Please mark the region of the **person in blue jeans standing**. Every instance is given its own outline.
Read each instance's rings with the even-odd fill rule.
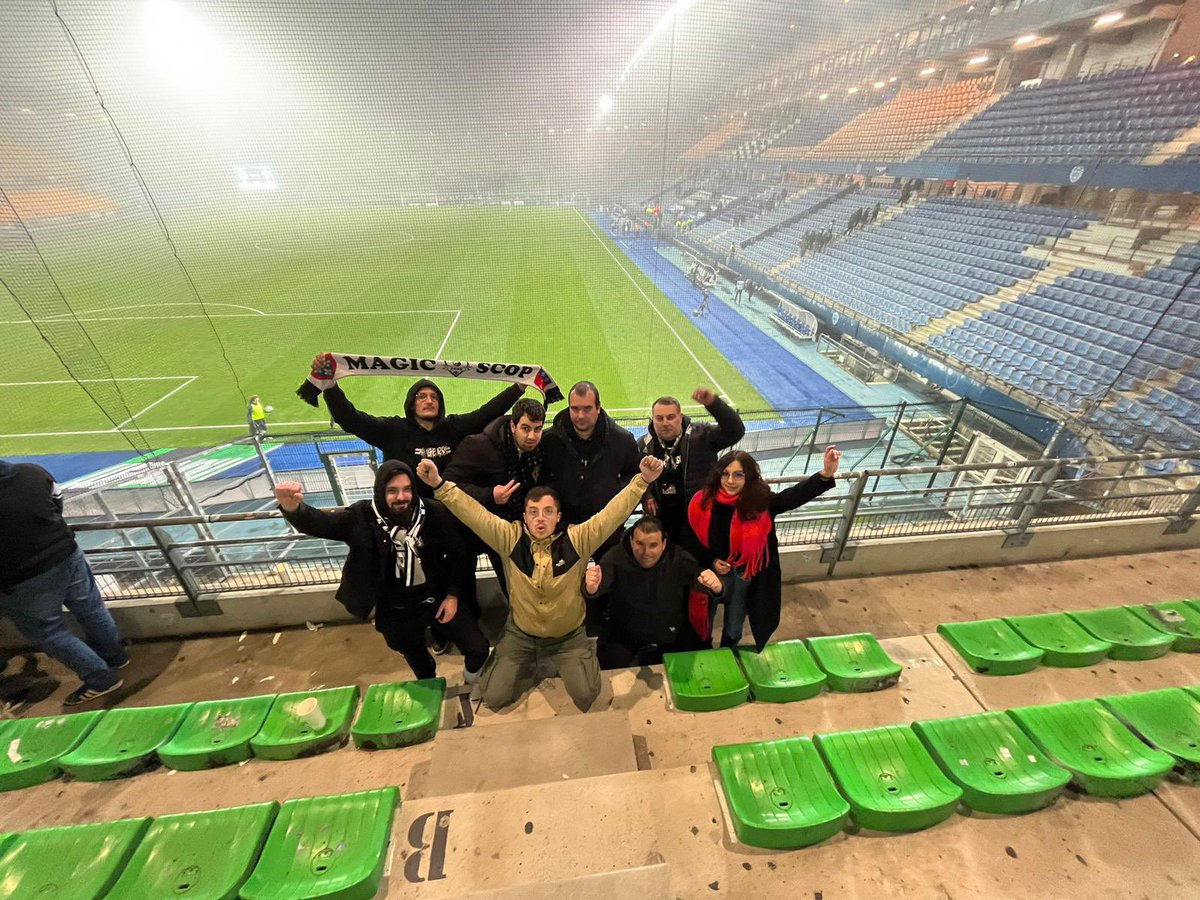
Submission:
[[[721,456],[701,490],[694,494],[688,505],[688,548],[701,565],[711,568],[722,580],[725,610],[721,647],[736,647],[741,640],[745,621],[748,616],[757,649],[761,651],[779,625],[781,600],[781,569],[774,521],[777,515],[793,510],[833,488],[841,454],[833,445],[825,450],[822,471],[776,494],[763,479],[756,461],[747,453],[736,449]],[[717,604],[702,594],[691,595],[688,619],[702,639],[710,640]]]
[[[124,683],[118,671],[130,663],[122,637],[101,596],[93,574],[63,515],[63,499],[53,477],[38,465],[0,461],[0,614],[8,617],[31,644],[74,671],[84,683],[66,698],[65,705],[72,706],[98,699],[117,690]],[[67,628],[62,607],[74,614],[85,636],[82,640]]]

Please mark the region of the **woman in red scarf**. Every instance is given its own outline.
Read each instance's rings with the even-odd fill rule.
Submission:
[[[744,451],[731,451],[722,456],[702,489],[693,496],[688,506],[689,548],[702,566],[711,567],[722,579],[724,590],[721,599],[726,605],[721,646],[735,647],[740,642],[747,613],[758,650],[763,648],[778,625],[780,615],[781,575],[774,521],[777,515],[797,508],[833,488],[841,454],[833,445],[825,451],[822,471],[776,494],[763,480],[754,458]],[[692,595],[691,621],[701,638],[710,639],[717,605],[705,596]]]

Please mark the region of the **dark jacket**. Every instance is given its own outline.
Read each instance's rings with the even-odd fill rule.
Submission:
[[[745,426],[737,412],[719,396],[706,409],[715,418],[715,423],[694,423],[685,415],[682,420],[682,432],[676,446],[683,475],[683,494],[681,501],[685,506],[692,496],[702,488],[706,479],[717,463],[720,452],[741,440],[745,433]],[[652,455],[660,459],[665,459],[666,450],[656,434],[651,419],[648,431],[637,443],[641,455]],[[661,503],[661,492],[664,479],[660,478],[651,485],[651,494]]]
[[[510,416],[501,416],[494,420],[480,433],[466,437],[455,451],[449,464],[441,472],[445,479],[456,483],[458,487],[490,511],[510,521],[521,518],[520,514],[513,511],[522,509],[525,494],[532,488],[543,483],[544,461],[535,467],[535,477],[529,483],[519,478],[520,486],[513,496],[514,501],[501,508],[495,504],[492,488],[506,484],[512,479],[506,455],[506,442],[511,446]]]
[[[395,552],[390,540],[378,524],[370,500],[363,500],[344,508],[329,510],[317,509],[303,504],[294,512],[283,515],[297,530],[312,536],[347,543],[348,551],[336,597],[352,615],[365,620],[379,607],[398,608],[417,605],[430,598],[438,602],[448,594],[458,595],[460,578],[475,564],[464,546],[453,516],[436,500],[421,498],[426,516],[421,532],[421,545],[417,552],[425,578],[425,583],[406,586],[395,577]],[[379,498],[388,481],[401,471],[407,471],[415,484],[417,479],[405,464],[393,461],[382,464],[376,479],[375,495]],[[382,510],[386,505],[376,500]]]
[[[766,566],[755,575],[748,589],[747,611],[757,650],[761,651],[779,624],[781,600],[781,569],[774,519],[779,515],[799,507],[832,489],[836,483],[836,479],[827,479],[818,472],[801,482],[777,493],[772,492],[768,513],[773,521],[768,540],[769,559]],[[709,525],[708,548],[702,544],[689,526],[685,540],[688,548],[703,567],[710,567],[715,560],[725,558],[729,551],[729,529],[732,521],[733,507],[714,502]]]
[[[552,427],[544,433],[542,443],[545,461],[544,483],[553,487],[560,496],[564,521],[571,524],[581,523],[597,513],[638,474],[641,455],[631,434],[602,410],[591,440],[597,443],[591,456],[586,458],[580,455],[568,410],[564,409],[555,416]]]
[[[381,450],[385,458],[401,461],[414,470],[422,458],[429,458],[442,470],[459,443],[467,436],[481,431],[491,420],[507,411],[523,395],[523,386],[514,385],[502,391],[492,400],[473,412],[453,415],[446,415],[444,397],[438,386],[428,379],[419,379],[408,389],[404,405],[404,416],[377,417],[357,410],[341,389],[335,385],[323,392],[328,410],[339,427]],[[437,392],[439,400],[439,417],[433,430],[422,429],[414,414],[415,394],[424,387],[431,387]],[[416,487],[423,496],[432,496],[432,492],[422,481]]]
[[[621,543],[607,551],[600,561],[602,576],[600,588],[594,596],[608,596],[608,616],[611,623],[642,644],[673,645],[693,634],[687,614],[689,592],[702,568],[693,556],[673,542],[669,542],[656,565],[646,570],[632,555],[631,531],[626,533]]]
[[[0,590],[6,589],[45,572],[67,559],[77,548],[73,532],[62,516],[63,502],[54,480],[48,471],[37,465],[24,463],[15,464],[0,460]]]

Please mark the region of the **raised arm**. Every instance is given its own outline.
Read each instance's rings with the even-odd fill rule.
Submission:
[[[340,387],[335,384],[322,392],[328,410],[333,419],[342,430],[353,435],[374,446],[381,448],[395,436],[403,421],[400,417],[378,417],[359,411],[346,396]]]
[[[573,545],[581,558],[587,558],[629,517],[651,483],[658,478],[663,469],[663,462],[652,456],[644,456],[640,462],[640,471],[625,488],[613,497],[602,510],[581,524],[567,527]]]
[[[836,483],[835,478],[842,453],[834,446],[829,446],[825,452],[822,471],[814,474],[804,481],[772,495],[770,503],[770,515],[775,516],[800,507],[833,488]]]
[[[492,549],[503,556],[512,550],[519,535],[520,524],[506,521],[488,511],[477,501],[451,482],[441,478],[434,463],[427,459],[422,459],[417,468],[417,474],[425,484],[435,489],[434,497],[440,502]]]
[[[494,419],[506,413],[524,393],[526,389],[524,385],[514,384],[474,411],[446,417],[461,436],[480,432]]]
[[[300,532],[315,537],[332,540],[345,541],[349,539],[353,526],[353,515],[347,507],[334,510],[323,510],[310,507],[303,502],[303,488],[299,482],[280,482],[275,489],[275,495],[285,519]]]
[[[710,426],[706,436],[710,445],[716,450],[724,449],[735,444],[745,436],[745,425],[737,412],[725,401],[714,393],[705,389],[697,389],[692,396],[695,401],[702,404],[715,420],[715,426]]]

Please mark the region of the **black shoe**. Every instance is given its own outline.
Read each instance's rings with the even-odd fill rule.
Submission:
[[[93,701],[116,691],[123,686],[123,680],[119,680],[110,687],[98,690],[82,685],[70,694],[63,702],[64,706],[74,706]]]
[[[436,656],[444,655],[448,650],[449,642],[438,634],[430,633],[430,650]]]

